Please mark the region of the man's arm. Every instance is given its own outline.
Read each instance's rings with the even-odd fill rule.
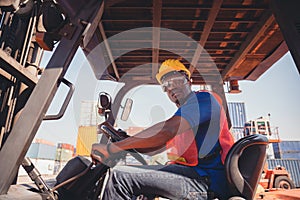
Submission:
[[[149,153],[149,150],[157,150],[166,144],[166,142],[176,136],[176,135],[188,130],[191,128],[189,123],[183,118],[179,116],[174,116],[167,120],[168,121],[161,122],[140,132],[133,136],[125,139],[121,141],[115,142],[110,145],[108,151],[111,153],[115,153],[126,150],[131,149],[138,149],[141,153],[144,149],[144,151]],[[92,147],[92,152],[96,150],[104,154],[105,158],[109,156],[109,153],[107,152],[106,145],[100,144],[94,144]]]
[[[113,154],[119,151],[118,149],[124,150],[133,149],[131,148],[140,149],[145,149],[150,148],[154,149],[156,148],[158,149],[165,145],[167,141],[168,141],[177,135],[191,128],[188,122],[183,118],[179,116],[174,116],[164,122],[161,122],[140,132],[133,136],[121,141],[114,143],[114,145],[111,145],[110,150]]]

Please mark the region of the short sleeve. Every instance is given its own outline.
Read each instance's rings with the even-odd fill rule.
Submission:
[[[196,127],[210,120],[211,118],[211,96],[209,93],[205,92],[202,92],[198,93],[193,93],[183,105],[175,112],[174,116],[180,116],[187,120],[192,128]]]

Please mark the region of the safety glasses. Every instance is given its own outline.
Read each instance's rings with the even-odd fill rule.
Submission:
[[[164,92],[167,92],[165,91],[170,90],[174,88],[179,88],[188,83],[187,79],[184,77],[173,77],[173,78],[165,80],[163,80],[161,85]]]

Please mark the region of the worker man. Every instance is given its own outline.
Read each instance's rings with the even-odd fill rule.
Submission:
[[[148,197],[160,196],[171,199],[207,199],[212,198],[212,194],[220,199],[224,199],[228,197],[228,191],[226,178],[224,168],[224,162],[226,155],[233,144],[233,139],[229,131],[224,111],[213,95],[208,92],[193,92],[191,88],[191,75],[188,69],[178,60],[169,59],[163,62],[156,77],[159,82],[171,101],[175,103],[178,109],[172,117],[140,132],[133,136],[117,142],[108,145],[100,144],[93,144],[91,156],[93,160],[102,161],[102,162],[112,154],[131,149],[135,149],[140,152],[145,153],[158,150],[164,147],[171,148],[170,153],[174,159],[169,165],[163,166],[117,166],[112,171],[104,191],[103,199],[131,199],[135,196],[142,194]],[[93,151],[98,151],[104,155],[104,159],[96,155]]]

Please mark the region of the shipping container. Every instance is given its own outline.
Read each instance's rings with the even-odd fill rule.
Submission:
[[[295,184],[296,187],[300,187],[300,160],[298,159],[267,159],[268,167],[269,169],[273,169],[277,166],[282,166],[286,168],[286,169],[290,174],[292,179]]]
[[[58,161],[67,161],[71,159],[71,157],[72,159],[74,155],[74,151],[69,149],[57,148],[56,153],[56,155],[55,160]]]
[[[36,138],[33,143],[37,143],[46,144],[52,146],[56,146],[54,143],[43,139],[37,138]]]
[[[87,156],[89,156],[91,151],[91,145],[98,142],[97,134],[97,130],[96,126],[80,126],[78,129],[78,134],[76,148],[76,155]]]
[[[70,144],[66,143],[59,143],[57,149],[56,148],[56,153],[55,160],[58,161],[67,161],[71,159],[74,155],[74,146]]]
[[[55,158],[56,150],[56,146],[48,145],[50,144],[38,143],[32,143],[26,155],[27,157],[35,159],[45,159],[54,160]]]
[[[280,159],[299,159],[300,161],[300,141],[282,141],[278,143],[273,143],[274,152],[275,158]]]
[[[58,143],[58,147],[57,148],[63,149],[67,149],[73,151],[74,151],[74,146],[72,144],[64,143]]]
[[[235,140],[236,141],[243,137],[244,137],[243,130],[244,132],[244,125],[246,122],[246,118],[245,103],[243,102],[228,102],[228,110],[232,126],[231,131]]]
[[[243,129],[239,128],[231,128],[230,130],[233,137],[234,137],[234,141],[236,141],[244,137],[244,134]]]
[[[246,118],[245,103],[243,102],[228,102],[228,109],[231,121],[232,127],[235,128],[243,128],[245,123],[246,123]]]
[[[279,147],[280,149],[279,144],[280,143],[272,143],[274,154],[274,158],[277,159],[281,159],[281,155],[280,151]]]

